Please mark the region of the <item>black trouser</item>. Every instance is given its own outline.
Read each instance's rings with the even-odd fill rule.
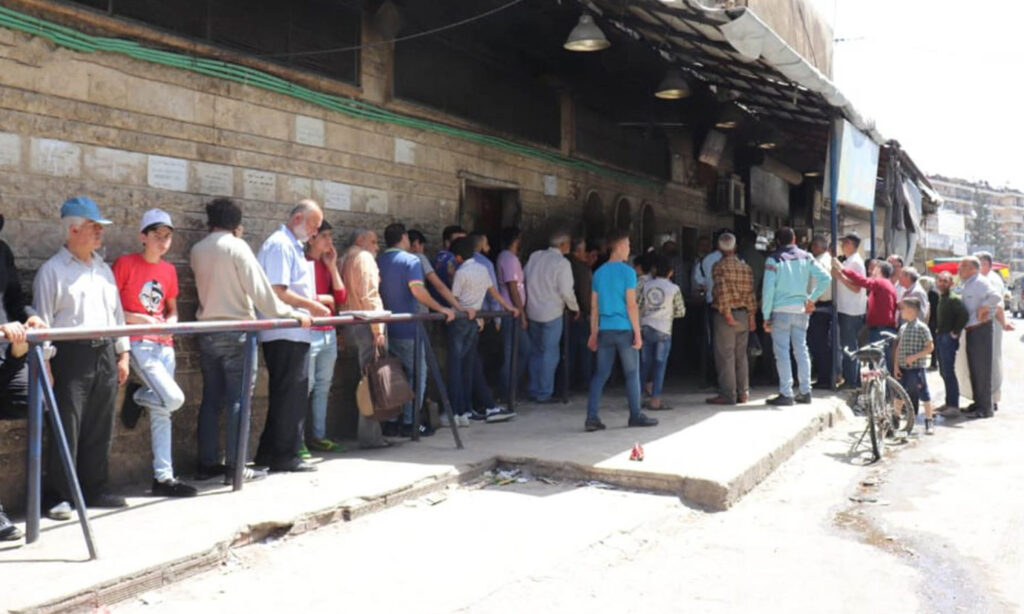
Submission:
[[[268,410],[266,423],[261,436],[257,453],[258,464],[266,464],[272,467],[287,465],[297,459],[299,427],[308,405],[309,343],[284,340],[263,342],[263,353],[268,372]]]
[[[816,303],[815,311],[810,316],[809,327],[807,335],[812,364],[817,374],[817,388],[831,389],[834,380],[833,365],[831,314],[832,301]]]
[[[966,333],[966,348],[973,400],[977,412],[981,415],[991,416],[993,412],[992,395],[993,342],[993,322],[987,322],[972,328],[967,328]]]
[[[86,502],[105,492],[108,476],[108,460],[113,429],[114,411],[118,386],[115,350],[112,341],[105,340],[96,342],[55,342],[56,354],[50,361],[56,401],[72,458],[75,462],[77,475]],[[59,449],[51,435],[47,458],[44,486],[44,500],[47,507],[72,498],[60,457]]]
[[[24,418],[26,413],[28,384],[26,355],[16,358],[11,355],[11,345],[7,343],[6,348],[0,350],[0,365],[0,418]]]

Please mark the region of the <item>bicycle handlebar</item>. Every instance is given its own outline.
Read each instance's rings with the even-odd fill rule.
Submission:
[[[842,348],[844,353],[850,358],[855,358],[858,352],[868,349],[875,349],[884,351],[885,347],[899,337],[895,334],[887,331],[881,333],[883,338],[877,341],[873,342],[861,347],[854,351],[849,350],[847,347]]]

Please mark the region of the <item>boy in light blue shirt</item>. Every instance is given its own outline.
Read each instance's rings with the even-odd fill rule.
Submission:
[[[640,404],[639,350],[643,345],[636,298],[637,274],[626,262],[630,251],[628,232],[615,230],[608,239],[609,260],[594,273],[592,289],[591,332],[588,342],[589,350],[597,352],[596,369],[590,385],[585,430],[589,432],[606,429],[598,415],[598,408],[604,388],[617,355],[623,368],[630,414],[628,426],[655,426],[659,421],[642,414]]]

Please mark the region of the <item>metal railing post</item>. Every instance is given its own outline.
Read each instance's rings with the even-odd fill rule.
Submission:
[[[507,391],[508,397],[509,410],[514,412],[516,404],[519,381],[518,374],[518,357],[521,329],[519,318],[510,318],[512,345],[510,355],[510,361],[508,379],[508,387]]]
[[[571,316],[567,311],[563,316],[563,327],[561,343],[562,364],[562,401],[565,405],[569,402],[570,364],[569,349],[569,329],[571,325]]]
[[[257,362],[257,334],[253,331],[246,333],[245,352],[243,363],[243,373],[242,396],[240,400],[239,417],[232,489],[234,491],[241,491],[244,481],[244,475],[248,454],[248,447],[251,427],[252,399],[254,391]]]
[[[424,346],[427,364],[438,390],[441,401],[443,410],[448,417],[451,431],[456,444],[457,449],[464,449],[459,432],[455,417],[451,405],[447,390],[439,365],[431,344],[427,343]],[[417,326],[423,335],[423,323],[418,321]]]
[[[425,333],[422,326],[417,326],[414,336],[413,370],[412,385],[414,396],[412,410],[411,441],[419,441],[420,437],[419,430],[421,412],[420,385],[420,377],[422,376],[420,366],[420,355],[422,348],[422,344],[421,333]]]
[[[42,385],[40,363],[35,357],[37,351],[41,352],[41,348],[34,343],[29,350],[28,363],[28,410],[27,421],[26,498],[26,543],[31,544],[38,540],[40,527],[41,511],[42,443],[43,401],[41,390]]]
[[[53,436],[50,445],[57,445],[67,483],[75,509],[77,513],[90,558],[94,560],[98,558],[98,553],[95,546],[84,498],[76,472],[75,460],[72,456],[51,384],[45,374],[45,364],[41,348],[36,346],[32,358],[36,363],[37,372],[41,375],[36,379],[39,383],[38,388],[45,402],[49,417]]]

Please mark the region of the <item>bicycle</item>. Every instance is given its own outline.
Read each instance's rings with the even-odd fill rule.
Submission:
[[[898,338],[896,334],[886,332],[882,333],[883,339],[864,346],[853,352],[844,347],[844,351],[849,357],[866,364],[861,370],[862,383],[857,402],[863,403],[867,421],[865,430],[853,447],[857,448],[868,434],[870,438],[874,461],[880,460],[884,451],[887,438],[899,438],[904,439],[911,434],[916,418],[915,409],[908,394],[900,383],[889,372],[886,364],[885,353],[886,346]]]

